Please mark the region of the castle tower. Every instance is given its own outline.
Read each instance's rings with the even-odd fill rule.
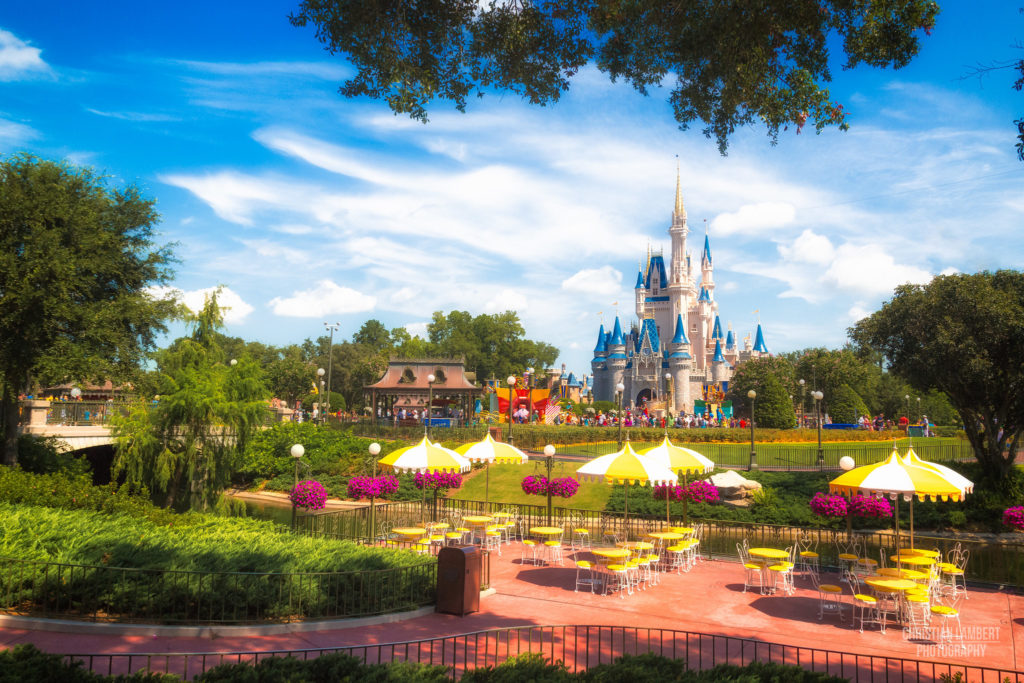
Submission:
[[[671,226],[669,230],[671,241],[671,257],[669,282],[664,284],[671,288],[682,288],[688,286],[688,274],[686,250],[686,238],[688,233],[687,218],[681,190],[681,184],[678,165],[677,163],[677,178],[675,200]]]
[[[714,353],[711,364],[711,381],[717,383],[727,381],[729,378],[727,372],[728,367],[724,356],[722,352],[722,346],[720,340],[715,340]]]
[[[753,357],[757,357],[770,355],[764,339],[764,337],[761,325],[758,323],[756,331],[755,340],[753,348]]]
[[[673,380],[672,384],[673,402],[677,413],[688,410],[691,404],[691,390],[689,378],[692,365],[692,357],[689,352],[690,342],[686,335],[685,323],[682,315],[678,313],[676,321],[674,335],[667,348],[668,354],[666,361]]]
[[[709,237],[706,226],[705,240],[701,258],[701,283],[703,288],[708,291],[710,298],[714,299],[714,291],[715,285],[713,279],[713,261],[710,248]]]
[[[616,384],[621,383],[626,384],[626,378],[625,373],[627,360],[626,349],[626,340],[623,334],[618,316],[616,316],[612,333],[607,343],[607,349],[606,374],[610,396],[614,396]],[[623,398],[624,407],[628,402],[628,393]]]
[[[592,373],[593,377],[593,389],[595,396],[604,396],[607,374],[606,368],[607,352],[607,337],[602,324],[600,328],[597,343],[594,349],[594,357],[591,362]]]
[[[646,287],[645,285],[643,269],[639,269],[635,289],[635,304],[638,318],[643,319],[645,308]]]

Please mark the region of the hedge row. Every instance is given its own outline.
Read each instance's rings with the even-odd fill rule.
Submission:
[[[669,682],[710,683],[770,681],[785,681],[789,683],[840,683],[846,679],[789,665],[755,662],[742,666],[725,664],[701,671],[687,670],[686,661],[650,654],[620,657],[614,663],[598,665],[574,674],[560,663],[550,663],[537,654],[523,654],[495,667],[488,666],[467,671],[460,680],[471,683],[521,683],[550,682],[609,683],[627,681],[631,683],[654,683]],[[290,657],[265,658],[256,663],[223,664],[193,678],[200,683],[252,682],[265,683],[329,683],[345,681],[433,683],[449,680],[449,667],[405,662],[386,664],[365,664],[360,660],[347,654],[327,654],[312,659],[302,660]],[[65,683],[131,682],[170,683],[180,681],[176,675],[140,673],[129,676],[104,676],[84,670],[80,662],[66,663],[63,656],[43,653],[31,645],[18,645],[14,649],[0,652],[0,683],[19,683],[30,680],[59,680]]]

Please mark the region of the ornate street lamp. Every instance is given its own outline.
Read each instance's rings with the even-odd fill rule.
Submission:
[[[824,469],[824,457],[821,439],[821,429],[820,402],[823,398],[823,393],[817,390],[812,392],[812,397],[815,402],[815,411],[817,427],[818,453],[818,459],[819,469]]]
[[[529,366],[526,371],[526,384],[528,399],[528,416],[527,423],[532,423],[533,419],[532,388],[534,368]]]
[[[755,408],[755,400],[757,395],[755,390],[751,389],[746,393],[751,403],[750,436],[750,445],[751,447],[749,461],[748,470],[758,469],[755,446],[754,418]]]
[[[906,410],[907,423],[909,429],[910,417],[910,398],[909,394],[905,394]]]
[[[805,380],[801,378],[798,382],[800,386],[801,395],[800,412],[800,426],[802,429],[805,425],[805,384],[806,384]]]
[[[236,366],[238,362],[237,359],[231,359],[230,362],[230,366],[234,367],[235,366]]]
[[[328,363],[327,384],[326,388],[327,390],[326,411],[329,412],[330,408],[330,393],[332,385],[333,349],[333,335],[336,330],[340,329],[341,323],[337,322],[332,324],[324,322],[325,329],[329,331],[330,335],[328,354]],[[373,420],[376,425],[376,404],[373,407]],[[320,408],[324,409],[323,404]]]
[[[670,372],[666,372],[664,376],[666,383],[666,404],[669,415],[674,415],[675,410],[674,401],[674,395],[672,391],[672,383],[671,385],[672,376]],[[669,423],[666,419],[666,425]]]
[[[320,421],[322,425],[326,420],[326,412],[324,404],[324,380],[325,370],[322,368],[318,368],[317,372],[319,387],[319,397]]]
[[[290,449],[290,454],[293,458],[294,462],[293,494],[297,485],[299,466],[299,462],[304,453],[304,446],[301,444],[294,444]],[[296,504],[293,495],[292,499],[291,529],[294,533],[296,522]]]
[[[547,484],[547,526],[552,526],[552,507],[551,478],[553,458],[556,450],[553,445],[549,444],[544,447],[544,454],[546,458]]]
[[[436,378],[434,374],[430,374],[427,376],[428,390],[428,399],[426,409],[426,413],[424,417],[425,436],[429,436],[429,427],[432,414],[432,386]]]
[[[372,494],[373,488],[371,484],[370,513],[370,531],[369,536],[371,540],[371,544],[375,544],[376,540],[375,513],[375,501]],[[377,473],[377,457],[382,449],[379,443],[374,442],[369,445],[368,450],[373,462],[372,468],[373,474],[373,479],[376,479]]]
[[[623,442],[622,433],[624,417],[622,412],[623,398],[625,387],[623,383],[620,382],[615,386],[618,399],[618,411],[617,415],[618,421],[618,449],[622,450]]]
[[[514,397],[516,379],[514,375],[510,375],[505,379],[509,388],[508,415],[508,429],[507,440],[509,444],[513,443],[512,431],[513,409],[513,395]]]

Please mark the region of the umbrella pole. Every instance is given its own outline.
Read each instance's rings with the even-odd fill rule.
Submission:
[[[912,496],[909,505],[910,511],[909,516],[910,538],[910,548],[915,548],[914,541],[914,499]]]
[[[485,462],[485,504],[489,505],[489,462]]]
[[[625,511],[624,515],[625,531],[625,539],[628,543],[629,539],[628,509],[628,499],[629,483],[628,481],[624,483],[625,489]]]
[[[688,484],[688,473],[684,473],[684,479],[683,504],[683,523],[685,527],[688,521],[688,498],[686,490],[685,490]]]
[[[895,502],[895,510],[894,514],[895,524],[895,539],[896,553],[898,556],[900,547],[899,540],[900,536],[899,527],[899,494],[896,495]]]

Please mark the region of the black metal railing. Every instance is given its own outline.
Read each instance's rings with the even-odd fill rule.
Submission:
[[[111,418],[116,415],[126,415],[133,404],[122,402],[85,401],[53,401],[48,408],[46,416],[46,423],[51,424],[71,426],[108,426]]]
[[[305,660],[332,653],[345,653],[370,664],[413,662],[447,667],[452,678],[457,680],[469,669],[498,665],[510,658],[526,653],[539,654],[551,661],[561,661],[572,673],[607,664],[624,655],[654,654],[685,661],[687,670],[705,670],[721,664],[745,665],[755,662],[775,662],[844,678],[856,683],[883,681],[890,683],[934,683],[956,679],[973,683],[1024,683],[1024,672],[952,661],[971,657],[969,651],[935,654],[941,661],[864,654],[721,635],[666,629],[614,626],[564,625],[560,626],[527,626],[497,629],[418,640],[331,648],[254,652],[208,653],[66,654],[67,661],[81,661],[86,669],[105,675],[128,674],[144,670],[190,678],[222,664],[253,663],[272,657],[292,657]]]
[[[291,621],[305,619],[361,617],[407,610],[435,603],[437,563],[432,557],[414,566],[367,571],[291,573],[211,572],[125,568],[69,564],[0,558],[0,609],[9,614],[102,621],[183,624],[232,624]]]
[[[705,525],[701,549],[708,555],[730,558],[736,557],[735,544],[747,538],[752,544],[782,547],[795,544],[801,535],[809,535],[821,556],[821,562],[828,566],[838,566],[838,542],[845,538],[845,532],[824,528],[786,526],[737,521],[693,519],[692,523]],[[939,549],[945,555],[957,542],[972,553],[966,574],[970,581],[1003,585],[1024,586],[1024,541],[997,541],[960,537],[941,537],[917,532],[915,543],[918,547]],[[601,538],[605,530],[619,537],[642,537],[649,532],[660,530],[664,524],[664,516],[630,514],[627,522],[623,513],[609,512],[566,507],[553,507],[553,525],[588,529],[592,538]],[[315,514],[301,518],[296,531],[306,534],[365,542],[370,540],[368,507]],[[521,504],[447,499],[438,499],[438,519],[444,519],[454,515],[484,515],[502,511],[511,511],[529,527],[547,523],[547,511],[544,505]],[[386,526],[409,526],[421,519],[420,502],[383,503],[377,507],[378,543]],[[863,555],[878,560],[881,549],[892,549],[893,537],[887,530],[856,530],[853,537],[864,547]]]

